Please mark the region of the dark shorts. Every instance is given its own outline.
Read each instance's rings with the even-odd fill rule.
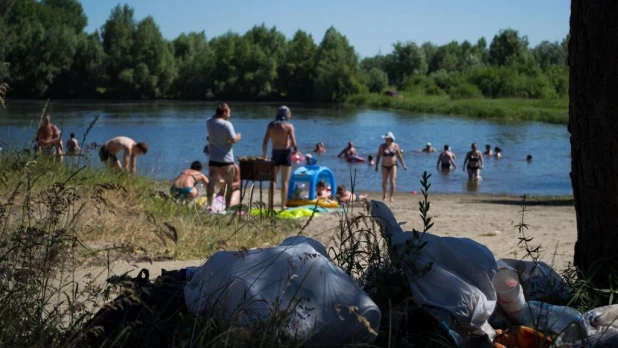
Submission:
[[[443,164],[445,163],[441,164],[441,169],[444,170],[449,170],[451,166],[450,164]]]
[[[275,166],[290,166],[292,165],[291,154],[291,149],[273,149],[271,159]]]
[[[115,154],[111,154],[105,146],[102,146],[99,151],[99,155],[102,162],[117,162],[118,160]]]
[[[233,165],[235,164],[233,162],[229,163],[225,162],[221,162],[213,161],[212,160],[208,162],[208,166],[211,167],[223,167]]]

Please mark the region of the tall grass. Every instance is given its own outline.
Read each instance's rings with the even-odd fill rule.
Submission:
[[[397,98],[376,94],[361,94],[348,97],[345,103],[361,106],[402,110],[420,113],[431,113],[466,116],[484,119],[526,120],[560,124],[566,124],[568,120],[568,101],[563,99],[552,100],[530,99],[508,99],[504,98],[498,99],[479,98],[463,99],[453,99],[447,96],[431,96],[403,93],[404,98]]]

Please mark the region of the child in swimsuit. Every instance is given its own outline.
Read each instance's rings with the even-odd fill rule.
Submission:
[[[367,194],[362,194],[360,195],[356,193],[352,193],[351,191],[347,191],[345,185],[341,185],[337,187],[336,195],[337,199],[340,203],[344,203],[348,204],[362,200],[366,200],[367,198]]]

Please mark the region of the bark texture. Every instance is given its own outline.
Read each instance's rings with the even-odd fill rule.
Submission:
[[[597,284],[605,282],[612,265],[618,271],[618,197],[618,0],[572,0],[571,7],[569,53],[569,131],[571,135],[571,154],[572,158],[571,177],[575,201],[578,237],[575,247],[575,265],[588,276],[593,276]]]

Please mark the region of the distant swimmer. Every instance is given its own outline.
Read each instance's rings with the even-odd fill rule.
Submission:
[[[375,163],[374,159],[372,155],[368,155],[367,161],[369,165],[369,166],[373,166]]]
[[[101,161],[114,170],[122,170],[123,168],[120,161],[116,156],[120,151],[124,150],[124,169],[128,172],[135,174],[136,172],[136,156],[145,155],[148,151],[148,145],[144,142],[137,143],[131,138],[124,136],[119,136],[109,140],[99,149],[99,154]]]
[[[78,141],[75,137],[75,136],[74,132],[70,134],[70,138],[71,139],[67,140],[67,154],[73,156],[77,155],[78,153],[81,149],[79,146]]]
[[[493,156],[494,154],[491,149],[491,145],[490,144],[486,144],[485,149],[485,151],[483,153],[484,156]]]
[[[533,156],[529,154],[528,156],[527,154],[526,161],[528,162],[532,162],[533,157],[531,157]]]
[[[357,154],[357,153],[356,149],[355,149],[352,141],[349,141],[347,146],[337,155],[337,157],[341,157],[343,154],[346,159],[351,157],[355,157]]]
[[[495,157],[500,158],[502,157],[502,149],[499,147],[495,147],[494,149],[494,153]]]
[[[483,156],[481,152],[477,148],[477,144],[472,142],[471,148],[472,150],[467,153],[463,165],[463,170],[466,171],[467,169],[469,180],[476,180],[480,179],[480,170],[483,169],[484,164],[483,160]]]
[[[425,152],[429,153],[436,152],[438,151],[434,148],[433,148],[431,143],[429,142],[427,142],[425,148],[421,149],[420,152]]]
[[[444,144],[444,151],[440,153],[437,163],[437,169],[439,170],[446,171],[450,171],[452,166],[453,169],[457,169],[455,161],[456,157],[455,154],[450,151],[450,147],[447,143],[445,146]]]
[[[314,152],[318,154],[323,154],[327,151],[326,150],[323,143],[322,142],[318,142],[315,147]]]

